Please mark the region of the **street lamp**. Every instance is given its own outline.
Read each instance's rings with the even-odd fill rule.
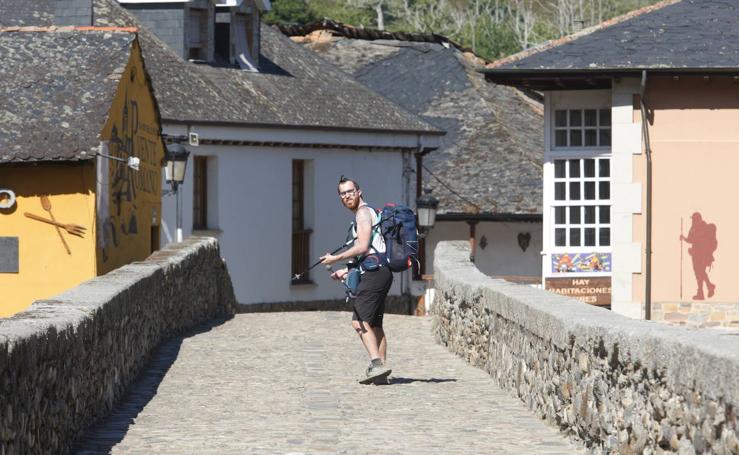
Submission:
[[[425,237],[433,226],[435,222],[436,212],[440,201],[431,194],[432,190],[428,188],[424,188],[424,194],[416,200],[417,213],[419,229],[421,238]]]
[[[189,154],[183,145],[177,143],[167,144],[167,152],[165,158],[165,181],[170,184],[176,199],[176,242],[182,242],[182,220],[180,196],[177,188],[184,182],[186,166]]]

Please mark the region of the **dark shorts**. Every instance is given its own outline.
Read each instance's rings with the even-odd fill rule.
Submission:
[[[393,281],[393,273],[386,267],[382,267],[376,271],[371,272],[367,271],[361,277],[356,298],[352,299],[353,309],[353,320],[366,322],[373,327],[382,327],[383,319],[385,308],[385,300]]]

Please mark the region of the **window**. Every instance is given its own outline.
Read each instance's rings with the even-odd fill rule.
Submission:
[[[294,278],[296,275],[306,271],[309,265],[310,248],[310,236],[313,230],[305,228],[306,209],[305,198],[305,190],[306,182],[305,175],[306,164],[305,160],[292,160],[292,166],[293,170],[292,189],[292,275]],[[311,283],[309,275],[307,272],[297,280],[293,279],[293,284]]]
[[[611,242],[610,200],[611,184],[610,158],[594,158],[554,159],[554,200],[553,207],[554,247],[601,247],[610,246]]]
[[[235,56],[237,63],[242,70],[253,71],[257,71],[258,67],[258,35],[255,37],[255,30],[258,25],[259,15],[237,13],[234,17],[233,25],[234,27],[234,36]]]
[[[208,27],[207,23],[208,11],[204,9],[193,8],[191,7],[189,11],[189,25],[187,31],[188,60],[207,60],[207,41]]]
[[[554,147],[584,148],[589,147],[611,147],[611,110],[607,109],[569,109],[555,110],[554,117]]]
[[[207,180],[208,168],[207,156],[194,156],[194,163],[193,206],[193,230],[203,230],[208,228],[208,206],[207,202],[208,198],[207,191],[208,184]]]
[[[214,48],[215,62],[223,64],[232,64],[231,51],[231,14],[228,8],[216,7],[214,34]]]

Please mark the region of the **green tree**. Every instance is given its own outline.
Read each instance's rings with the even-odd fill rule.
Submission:
[[[327,18],[358,27],[377,28],[376,15],[373,8],[368,7],[367,5],[356,1],[342,0],[308,0],[311,8],[314,13],[321,18]]]
[[[319,18],[308,5],[306,0],[273,0],[271,4],[272,8],[263,18],[267,23],[273,24],[277,23],[282,24],[305,24],[313,21]]]
[[[383,25],[385,29],[392,31],[425,32],[441,34],[471,49],[479,56],[488,59],[497,59],[553,38],[557,38],[634,9],[654,3],[658,0],[272,0],[272,10],[264,17],[268,23],[303,24],[320,19],[327,18],[358,27],[377,28]]]

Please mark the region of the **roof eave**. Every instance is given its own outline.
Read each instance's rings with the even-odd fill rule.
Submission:
[[[625,77],[636,77],[644,71],[648,73],[664,76],[698,76],[717,75],[739,77],[739,68],[735,67],[719,68],[659,68],[635,67],[633,68],[608,68],[542,69],[528,69],[508,68],[480,69],[488,82],[505,85],[542,91],[553,90],[569,90],[610,89],[614,79]]]
[[[442,136],[447,135],[445,131],[435,129],[431,130],[399,129],[364,128],[354,127],[310,125],[287,124],[275,123],[264,123],[229,121],[207,120],[196,120],[168,118],[163,115],[162,120],[163,123],[186,125],[202,125],[232,127],[245,127],[287,129],[304,130],[337,131],[367,133],[411,134],[415,135]]]

